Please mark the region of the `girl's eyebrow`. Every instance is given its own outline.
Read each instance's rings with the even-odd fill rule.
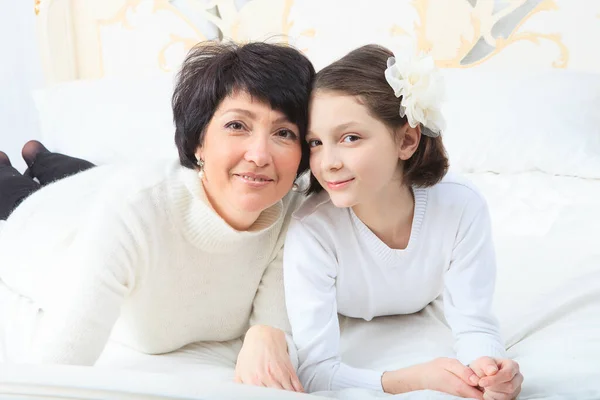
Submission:
[[[336,131],[342,131],[347,130],[347,129],[356,125],[359,125],[354,121],[350,121],[338,125],[333,129]]]
[[[335,128],[331,131],[337,132],[344,131],[355,126],[356,126],[360,125],[355,121],[350,121],[348,122],[342,123],[334,127]],[[313,132],[309,130],[307,133],[306,138],[307,140],[313,136],[315,136]]]

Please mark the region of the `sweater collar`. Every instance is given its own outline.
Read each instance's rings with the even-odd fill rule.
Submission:
[[[238,231],[225,222],[210,205],[202,183],[196,171],[184,167],[178,166],[171,177],[169,207],[177,227],[194,246],[212,251],[223,252],[231,251],[235,246],[252,239],[258,239],[271,236],[279,230],[274,228],[281,224],[282,218],[283,205],[281,200],[261,213],[259,217],[247,231]]]
[[[358,217],[351,208],[348,209],[352,220],[360,233],[369,243],[372,249],[385,260],[390,262],[397,257],[403,257],[411,253],[416,246],[426,213],[429,188],[419,187],[412,187],[414,198],[414,210],[409,241],[406,249],[392,249],[374,234]]]

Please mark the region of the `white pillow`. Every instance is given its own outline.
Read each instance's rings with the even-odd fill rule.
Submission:
[[[444,70],[446,81],[446,102],[442,108],[448,124],[443,138],[453,167],[464,172],[481,172],[512,173],[528,171],[541,171],[552,174],[593,178],[600,178],[600,74],[593,74],[564,71],[522,72],[512,71],[498,72],[467,69],[463,70]]]
[[[154,158],[170,158],[177,157],[177,151],[174,142],[174,126],[172,118],[171,99],[175,77],[171,74],[160,75],[131,78],[107,78],[98,80],[78,81],[58,84],[52,87],[34,92],[34,98],[39,114],[42,141],[49,149],[69,155],[86,159],[97,164],[102,164],[126,161],[135,161]]]
[[[444,138],[453,168],[463,172],[481,172],[512,173],[537,170],[553,174],[600,179],[600,75],[562,71],[530,72],[496,72],[467,69],[463,70],[444,70],[448,97],[443,109],[448,125]],[[69,82],[36,92],[34,98],[39,114],[42,141],[51,149],[91,161],[98,164],[120,161],[162,157],[176,157],[177,153],[173,140],[174,130],[170,103],[174,78],[172,74],[131,78],[107,78],[98,80]]]
[[[566,288],[573,282],[585,281],[585,277],[600,276],[600,248],[597,244],[600,236],[600,209],[598,205],[600,198],[600,181],[570,177],[560,177],[538,172],[515,174],[467,174],[468,178],[480,189],[489,204],[498,265],[495,301],[495,312],[510,335],[521,326],[511,326],[525,315],[534,314],[538,316],[561,310],[550,309],[550,304],[545,301],[548,297],[553,298],[552,305],[565,297],[580,296],[585,299],[584,285],[580,285],[578,291],[567,292]],[[598,282],[591,282],[593,290],[598,294]]]

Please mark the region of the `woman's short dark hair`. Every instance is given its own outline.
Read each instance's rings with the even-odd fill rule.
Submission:
[[[400,117],[399,112],[401,98],[395,97],[393,90],[387,82],[385,78],[384,72],[387,67],[387,59],[394,55],[391,51],[382,46],[370,44],[356,49],[318,72],[314,81],[313,90],[321,90],[337,92],[357,97],[359,101],[367,107],[371,115],[380,120],[392,130],[403,127],[408,121],[406,117]],[[417,149],[411,158],[405,161],[403,182],[409,185],[425,187],[431,186],[439,182],[444,176],[448,169],[448,160],[441,136],[434,138],[422,135]],[[318,192],[323,189],[311,173],[310,184],[307,193]]]
[[[175,125],[175,141],[178,149],[180,162],[184,167],[197,168],[195,154],[198,146],[202,144],[208,123],[225,97],[238,90],[245,91],[253,97],[268,104],[274,109],[283,113],[290,121],[298,126],[302,151],[302,156],[298,172],[300,174],[308,169],[309,149],[305,139],[308,125],[308,107],[315,71],[311,62],[299,51],[288,45],[259,42],[242,44],[209,41],[200,43],[190,50],[179,72],[172,99],[173,116]]]

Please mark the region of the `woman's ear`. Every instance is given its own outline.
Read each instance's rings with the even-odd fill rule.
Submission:
[[[195,154],[196,159],[199,160],[203,160],[203,155],[202,146],[198,146],[196,149]]]
[[[419,123],[415,128],[410,127],[410,123],[406,123],[400,130],[399,134],[398,151],[398,157],[404,161],[410,159],[417,149],[419,145],[421,136],[421,128]]]

